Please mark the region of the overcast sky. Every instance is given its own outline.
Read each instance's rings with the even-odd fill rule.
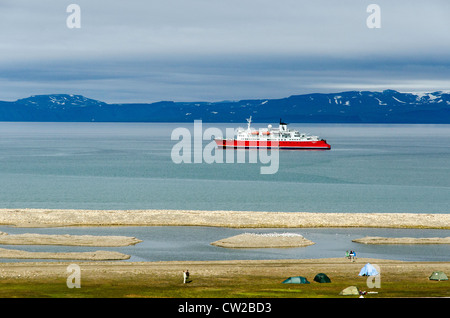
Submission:
[[[404,92],[450,90],[450,0],[419,1],[415,0],[308,0],[130,0],[126,1],[96,0],[0,0],[0,100],[14,100],[32,95],[57,93],[78,94],[107,102],[151,102],[163,100],[184,101],[212,101],[263,98],[280,98],[304,93],[394,89]],[[67,5],[78,4],[81,9],[81,29],[67,28]],[[378,4],[381,10],[381,28],[368,29],[366,21],[370,14],[366,11],[368,4]]]

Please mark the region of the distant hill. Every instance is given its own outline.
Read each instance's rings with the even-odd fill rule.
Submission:
[[[392,90],[386,90],[381,92],[365,91],[350,91],[338,93],[294,95],[286,98],[212,102],[180,102],[164,101],[152,103],[135,103],[111,104],[77,95],[58,94],[33,96],[12,102],[0,101],[0,121],[87,122],[190,122],[199,118],[205,122],[245,122],[245,118],[252,116],[254,122],[274,122],[282,118],[289,122],[310,123],[450,123],[450,94],[441,92],[421,93],[403,93]]]

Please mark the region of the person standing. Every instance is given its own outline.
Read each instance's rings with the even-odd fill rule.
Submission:
[[[189,281],[189,271],[187,270],[185,271],[183,271],[183,279],[184,277],[183,283],[188,283]]]

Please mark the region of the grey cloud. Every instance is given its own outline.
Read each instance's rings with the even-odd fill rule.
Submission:
[[[0,99],[16,99],[39,93],[78,93],[109,102],[173,100],[210,100],[283,97],[294,94],[352,88],[404,88],[420,90],[431,87],[442,89],[449,85],[450,21],[447,16],[450,11],[450,3],[445,0],[429,2],[419,1],[375,1],[382,9],[382,29],[367,29],[365,22],[368,15],[366,8],[371,1],[349,0],[338,1],[258,0],[134,0],[130,1],[46,0],[39,1],[5,0],[0,8],[0,66]],[[65,20],[68,15],[65,10],[70,3],[78,3],[82,11],[82,28],[74,30],[66,27]]]

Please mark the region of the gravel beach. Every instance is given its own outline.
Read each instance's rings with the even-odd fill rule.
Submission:
[[[320,213],[298,212],[259,212],[237,211],[202,211],[180,210],[69,210],[47,209],[0,209],[0,225],[31,228],[36,227],[95,226],[199,226],[242,228],[296,228],[319,227],[354,227],[450,229],[450,214],[371,213]],[[107,236],[103,237],[60,235],[41,235],[32,233],[16,235],[9,235],[0,231],[0,244],[36,245],[109,246],[122,246],[136,244],[141,241],[136,238]],[[217,246],[232,248],[280,248],[307,246],[315,243],[301,236],[283,235],[258,235],[246,233],[233,237],[210,243]],[[15,250],[1,249],[0,258],[42,258],[65,259],[70,258],[92,260],[117,259],[127,259],[129,255],[107,255],[100,251],[93,254],[78,255],[61,253],[34,253]],[[402,241],[397,238],[389,243],[407,242],[418,243],[413,240]],[[361,243],[375,244],[374,239],[358,241]],[[384,238],[381,242],[378,238],[378,244],[388,244],[389,240]]]
[[[411,228],[450,229],[450,214],[383,213],[324,213],[302,212],[259,212],[237,211],[208,211],[186,210],[70,210],[48,209],[0,209],[0,224],[21,227],[51,227],[74,226],[204,226],[240,228],[295,228],[318,227],[367,227],[390,228]]]
[[[114,247],[134,245],[142,241],[134,237],[118,236],[104,236],[82,235],[49,235],[29,233],[10,235],[4,232],[0,232],[0,244],[7,245],[53,245],[76,246],[93,246]]]
[[[379,293],[375,296],[366,294],[366,298],[379,297],[397,298],[402,297],[450,297],[449,281],[435,282],[429,280],[430,274],[437,269],[450,273],[450,262],[405,262],[393,260],[360,258],[353,262],[343,258],[286,260],[252,260],[149,262],[77,262],[81,270],[81,288],[68,289],[66,285],[68,262],[54,262],[4,263],[0,264],[0,274],[2,281],[0,288],[0,296],[5,297],[70,297],[119,297],[127,298],[154,297],[196,298],[233,297],[243,298],[266,297],[294,297],[298,303],[298,297],[345,297],[356,298],[360,296],[338,296],[341,290],[351,285],[355,285],[362,290],[368,291],[367,277],[357,276],[361,269],[368,262],[378,265],[381,270],[381,288],[370,289]],[[286,278],[299,275],[306,277],[312,284],[296,286],[282,283]],[[331,280],[332,284],[320,284],[312,280],[317,273],[326,273]],[[187,268],[191,274],[192,283],[183,285],[183,273]],[[52,286],[50,291],[40,291],[47,286]],[[253,288],[256,281],[259,288]],[[20,290],[14,286],[24,286]]]

